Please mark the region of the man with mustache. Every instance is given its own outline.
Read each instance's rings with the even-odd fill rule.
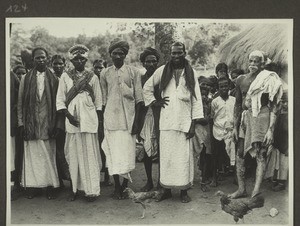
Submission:
[[[113,62],[112,66],[104,69],[100,75],[100,80],[103,98],[103,105],[105,105],[104,120],[104,139],[101,145],[104,151],[109,172],[109,174],[113,176],[115,185],[115,189],[112,195],[113,199],[123,199],[123,192],[131,178],[130,173],[135,167],[136,135],[138,132],[138,121],[140,109],[143,102],[141,82],[141,72],[136,68],[125,64],[124,62],[129,50],[129,44],[125,41],[118,39],[114,39],[109,46],[109,53]],[[120,176],[124,178],[122,184],[120,184]]]
[[[156,200],[161,201],[172,197],[171,188],[176,188],[181,190],[181,203],[188,203],[192,199],[188,196],[187,191],[192,185],[194,173],[192,145],[192,138],[195,133],[195,127],[196,119],[204,119],[201,95],[196,73],[192,68],[189,62],[185,59],[186,53],[184,44],[180,42],[175,42],[171,47],[171,60],[165,65],[158,68],[145,84],[143,89],[145,105],[150,106],[156,105],[161,107],[160,122],[160,185],[164,188],[164,192]],[[156,99],[154,95],[154,87],[159,84],[159,91],[162,99]]]
[[[88,59],[89,49],[83,45],[75,45],[69,49],[69,58],[74,67],[62,74],[60,79],[56,103],[58,111],[63,113],[67,119],[65,122],[66,133],[65,154],[69,167],[72,191],[67,201],[74,201],[77,197],[78,191],[83,191],[87,201],[90,202],[95,201],[100,194],[100,181],[101,159],[99,149],[99,143],[97,134],[99,125],[103,118],[102,111],[102,95],[99,80],[97,76],[92,71],[86,70],[85,66]]]
[[[238,198],[247,195],[245,183],[245,156],[248,152],[251,156],[256,158],[257,163],[255,184],[252,194],[253,197],[259,194],[260,186],[265,172],[266,164],[266,153],[273,140],[274,127],[276,119],[276,114],[278,110],[278,104],[282,94],[282,85],[280,79],[276,73],[264,69],[267,59],[262,51],[257,50],[250,53],[249,58],[249,73],[245,75],[241,75],[236,82],[236,100],[234,110],[234,126],[233,135],[234,139],[237,143],[236,168],[238,183],[238,190],[229,196],[232,198]]]
[[[153,188],[152,171],[152,165],[153,157],[157,155],[159,146],[158,147],[159,130],[158,126],[160,109],[159,107],[152,106],[151,108],[143,106],[141,113],[142,117],[140,122],[141,130],[140,136],[138,138],[143,141],[143,145],[145,150],[144,160],[144,165],[147,177],[147,182],[145,186],[140,190],[145,192],[149,191]],[[141,77],[143,87],[146,82],[153,74],[157,68],[160,56],[157,50],[149,47],[142,52],[140,56],[140,60],[143,64],[144,68],[148,71]],[[155,95],[158,96],[158,85],[155,89]],[[160,187],[159,181],[157,186]]]
[[[55,144],[56,126],[56,108],[55,103],[58,84],[58,80],[55,75],[51,72],[47,65],[48,52],[43,47],[37,47],[32,52],[32,56],[34,64],[34,68],[21,78],[18,96],[18,124],[20,128],[20,133],[24,140],[24,146],[23,169],[21,183],[26,188],[27,198],[31,199],[36,196],[39,188],[47,188],[47,198],[50,199],[56,198],[53,189],[59,186],[55,157],[56,148]]]

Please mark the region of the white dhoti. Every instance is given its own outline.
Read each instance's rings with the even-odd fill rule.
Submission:
[[[115,131],[111,131],[104,129],[104,139],[102,143],[102,148],[106,156],[106,160],[108,169],[110,175],[114,175],[117,174],[131,181],[130,173],[135,167],[135,163],[136,135],[132,135],[127,131],[123,130]]]
[[[11,138],[11,150],[10,148],[11,156],[10,158],[12,159],[10,160],[11,166],[11,172],[15,170],[15,147],[16,149],[15,141],[15,137],[11,137],[13,136],[9,137]]]
[[[148,108],[148,110],[146,114],[144,124],[141,132],[140,135],[143,139],[143,145],[146,153],[148,157],[152,157],[156,155],[157,155],[158,145],[158,143],[155,131],[154,124],[154,119],[153,112],[151,108]]]
[[[28,187],[41,188],[51,186],[55,187],[59,187],[59,183],[56,164],[56,149],[55,140],[33,140],[31,141],[24,141],[24,157],[22,177],[21,183],[24,187]]]
[[[163,187],[168,188],[174,188],[185,189],[189,188],[192,184],[194,175],[194,171],[193,152],[192,143],[191,139],[186,139],[186,133],[178,131],[160,131],[160,182]]]
[[[102,166],[101,158],[99,148],[99,144],[98,137],[97,133],[66,133],[65,151],[65,155],[66,159],[69,165],[69,169],[72,182],[72,187],[74,194],[77,190],[84,191],[86,196],[100,196],[100,180],[101,176],[100,173]]]

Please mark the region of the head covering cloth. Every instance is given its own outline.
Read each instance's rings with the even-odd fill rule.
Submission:
[[[129,46],[128,42],[118,39],[113,40],[110,44],[109,49],[109,54],[111,54],[113,50],[118,49],[116,48],[120,48],[123,51],[125,55],[127,55],[129,50]]]
[[[147,47],[140,55],[140,60],[141,62],[145,62],[146,57],[150,55],[154,55],[156,58],[158,62],[160,58],[160,56],[159,52],[155,49],[150,47]]]
[[[70,60],[71,60],[78,56],[84,57],[86,59],[88,58],[88,54],[89,50],[85,45],[77,44],[73,46],[67,51],[69,52],[69,56]]]

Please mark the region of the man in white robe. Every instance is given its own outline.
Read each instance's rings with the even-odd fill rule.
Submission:
[[[203,111],[202,101],[196,73],[191,67],[189,63],[185,58],[186,55],[184,43],[176,42],[171,46],[171,61],[159,68],[154,72],[153,76],[148,79],[143,88],[145,105],[150,106],[154,105],[161,106],[160,123],[160,183],[164,189],[164,193],[156,200],[159,201],[172,197],[171,188],[177,188],[181,190],[181,200],[184,204],[192,200],[186,192],[192,185],[194,173],[193,158],[192,142],[190,138],[194,137],[196,119],[202,123],[204,118]],[[154,96],[154,86],[159,84],[162,100],[156,100]]]
[[[58,83],[58,81],[54,74],[48,69],[46,64],[48,55],[47,51],[43,48],[39,47],[32,51],[32,57],[34,61],[34,68],[21,78],[18,96],[18,123],[20,130],[20,135],[24,140],[24,149],[23,166],[21,180],[21,184],[26,190],[26,197],[30,199],[37,195],[38,190],[41,188],[47,188],[47,198],[51,199],[55,198],[54,189],[59,186],[58,177],[56,167],[56,148],[55,144],[56,122],[56,112],[55,101]]]
[[[115,199],[123,199],[123,191],[127,186],[129,180],[131,180],[130,173],[135,167],[136,135],[138,131],[138,117],[141,105],[143,101],[141,82],[141,73],[136,68],[124,64],[124,60],[129,50],[129,46],[127,42],[119,40],[113,40],[109,48],[109,52],[114,65],[103,70],[100,75],[100,80],[105,108],[104,115],[104,139],[102,143],[102,147],[106,156],[106,161],[108,169],[110,175],[113,175],[115,186],[115,190],[112,196]],[[121,186],[119,175],[124,178]]]
[[[56,104],[57,110],[64,113],[67,119],[65,124],[66,130],[65,153],[66,159],[69,165],[69,169],[72,183],[72,192],[69,201],[75,201],[77,194],[77,190],[84,191],[87,201],[94,201],[100,194],[100,171],[102,166],[100,157],[98,136],[97,134],[99,123],[102,119],[102,94],[98,77],[92,71],[88,71],[84,68],[87,61],[88,52],[88,48],[82,45],[76,45],[69,49],[69,56],[74,68],[63,73],[60,78]]]

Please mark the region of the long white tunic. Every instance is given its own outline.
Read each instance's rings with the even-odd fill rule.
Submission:
[[[37,126],[37,128],[40,132],[39,133],[39,139],[34,140],[24,141],[24,160],[23,164],[21,180],[21,184],[25,187],[43,188],[49,186],[58,187],[59,183],[56,164],[56,148],[54,139],[49,139],[46,129],[42,129],[44,124],[47,112],[43,110],[39,114],[40,118],[39,117],[40,122]],[[45,72],[37,72],[37,102],[38,108],[43,105],[43,109],[46,105],[45,90]],[[21,126],[23,125],[23,101],[25,76],[22,76],[20,84],[18,98],[18,125]]]
[[[66,101],[66,95],[73,86],[73,81],[65,71],[61,76],[58,89],[56,105],[57,106],[57,110],[66,109],[79,121],[80,126],[76,127],[70,124],[68,120],[66,120],[66,132],[65,153],[66,159],[69,165],[70,174],[72,182],[72,186],[73,192],[80,190],[84,191],[86,196],[96,196],[100,195],[100,173],[102,166],[97,132],[98,128],[98,119],[96,110],[102,110],[102,94],[98,77],[94,74],[89,83],[94,93],[95,98],[94,103],[88,91],[84,91],[80,93],[72,100],[67,108],[65,103]],[[76,76],[82,76],[83,73],[77,72]]]
[[[135,168],[135,160],[136,136],[131,134],[131,132],[135,115],[135,105],[143,100],[141,81],[141,73],[136,68],[126,65],[124,65],[119,69],[114,66],[104,69],[101,73],[100,80],[103,96],[103,102],[105,106],[104,121],[104,138],[102,146],[106,156],[108,168],[110,175],[118,174],[131,180],[129,173]]]
[[[197,97],[192,96],[186,86],[184,70],[179,78],[179,82],[177,88],[174,75],[165,89],[162,93],[162,97],[169,97],[168,105],[161,109],[160,120],[160,181],[161,185],[167,188],[176,187],[182,189],[186,189],[191,186],[193,179],[193,156],[191,140],[186,139],[186,134],[189,130],[192,120],[204,117],[203,112],[202,100],[199,86],[195,70],[194,75],[195,85],[194,90]],[[165,66],[160,66],[145,84],[143,90],[145,105],[148,106],[155,100],[154,93],[154,86],[160,84],[163,71]]]

